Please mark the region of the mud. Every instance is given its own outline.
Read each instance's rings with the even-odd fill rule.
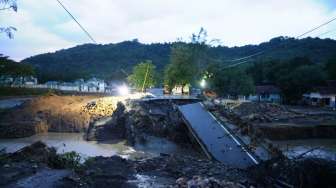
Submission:
[[[70,157],[66,158],[55,153],[54,149],[48,148],[45,144],[38,142],[15,153],[11,154],[0,154],[0,187],[32,187],[32,185],[47,187],[136,187],[140,185],[145,185],[145,187],[217,187],[290,187],[335,187],[336,163],[330,161],[312,158],[306,159],[299,158],[293,160],[289,160],[285,158],[279,158],[264,162],[247,170],[238,169],[213,161],[188,156],[172,155],[162,155],[156,158],[140,160],[129,160],[123,159],[117,156],[107,157],[97,157],[89,158],[84,164],[72,165],[76,160]]]
[[[91,118],[89,114],[83,113],[81,107],[94,98],[94,96],[59,96],[54,95],[48,96],[37,97],[24,103],[20,106],[3,111],[0,112],[0,138],[18,138],[31,136],[35,134],[48,132],[80,132],[86,130],[89,124]]]
[[[154,136],[166,138],[178,144],[188,146],[192,145],[187,129],[176,107],[177,104],[181,104],[193,101],[185,100],[180,101],[158,100],[151,100],[147,101],[139,100],[132,100],[125,103],[119,103],[110,120],[103,124],[99,124],[92,122],[89,127],[87,133],[87,140],[96,140],[101,141],[115,139],[126,139],[131,146],[137,143],[146,143],[148,136]]]

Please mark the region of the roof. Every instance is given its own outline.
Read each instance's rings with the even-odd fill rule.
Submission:
[[[269,93],[270,94],[280,94],[281,90],[276,86],[272,85],[263,85],[259,86],[256,86],[256,93],[259,94]]]

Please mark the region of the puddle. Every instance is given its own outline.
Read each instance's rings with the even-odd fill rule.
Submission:
[[[277,145],[279,149],[283,151],[285,155],[291,158],[299,156],[304,153],[307,152],[309,152],[305,154],[306,157],[315,157],[333,160],[336,160],[336,139],[306,139],[302,140],[298,140],[278,141],[273,141],[274,144]]]
[[[25,101],[32,99],[30,98],[13,98],[11,99],[4,99],[0,100],[0,109],[3,109],[14,108],[14,107],[22,105]]]

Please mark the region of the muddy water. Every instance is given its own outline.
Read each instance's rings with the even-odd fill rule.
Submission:
[[[0,109],[5,109],[12,108],[18,106],[19,106],[24,102],[28,100],[30,100],[33,98],[13,98],[9,99],[4,99],[0,100]]]
[[[107,156],[118,155],[127,158],[133,159],[145,157],[154,157],[160,155],[160,153],[177,153],[186,152],[173,143],[163,138],[151,137],[147,140],[150,140],[145,144],[139,144],[133,147],[126,145],[124,140],[109,141],[102,143],[94,141],[89,142],[84,140],[82,133],[47,133],[45,134],[40,134],[25,138],[13,139],[0,139],[0,149],[5,148],[7,152],[14,152],[22,148],[35,142],[40,140],[44,142],[49,146],[55,147],[59,153],[62,153],[71,151],[75,151],[80,154],[84,158],[88,157],[101,156]]]
[[[279,141],[275,141],[274,144],[278,146],[284,153],[287,156],[291,158],[299,156],[304,153],[309,152],[304,155],[304,156],[309,157],[315,157],[328,159],[332,160],[336,160],[336,139],[307,139],[303,140],[299,140]]]

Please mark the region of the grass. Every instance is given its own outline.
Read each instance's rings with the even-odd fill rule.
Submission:
[[[0,87],[0,97],[11,96],[35,96],[48,95],[52,93],[55,93],[56,91],[48,89],[32,88],[18,88],[4,87]]]

